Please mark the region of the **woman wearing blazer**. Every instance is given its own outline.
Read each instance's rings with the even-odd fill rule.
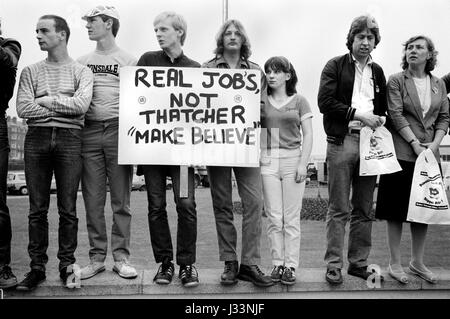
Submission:
[[[448,129],[449,123],[449,107],[446,89],[443,81],[429,73],[435,68],[437,52],[430,38],[423,36],[415,36],[405,42],[402,63],[403,72],[392,75],[388,81],[387,88],[389,127],[392,134],[396,152],[402,171],[392,174],[381,176],[379,186],[376,213],[376,218],[387,220],[387,229],[390,258],[388,270],[390,275],[401,283],[408,284],[408,277],[401,266],[400,245],[403,222],[406,222],[410,192],[415,163],[418,155],[427,148],[431,148],[439,163],[439,146]],[[410,222],[412,241],[411,250],[412,254],[408,269],[414,274],[431,283],[437,283],[437,277],[423,264],[424,249],[427,230],[427,224]]]

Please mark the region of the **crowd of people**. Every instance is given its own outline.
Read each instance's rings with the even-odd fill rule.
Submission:
[[[89,263],[78,271],[81,280],[87,280],[105,270],[108,242],[105,215],[107,181],[110,189],[112,214],[111,247],[114,262],[113,271],[124,279],[136,278],[139,274],[130,262],[130,232],[132,217],[130,202],[133,166],[118,164],[120,68],[126,66],[193,68],[248,69],[261,71],[260,109],[262,128],[267,129],[267,143],[261,143],[260,167],[207,166],[216,228],[220,260],[225,264],[219,281],[224,285],[235,285],[240,279],[267,288],[279,282],[286,285],[295,284],[300,257],[300,214],[308,165],[313,143],[312,109],[306,98],[297,92],[297,74],[291,62],[283,56],[269,57],[263,68],[249,60],[252,52],[249,38],[242,23],[234,19],[226,21],[217,33],[214,58],[202,64],[186,56],[183,47],[187,33],[186,20],[176,12],[162,12],[153,21],[156,38],[161,50],[146,52],[138,59],[115,44],[121,18],[115,7],[98,5],[84,15],[89,39],[96,43],[95,50],[75,60],[69,55],[67,45],[71,31],[65,19],[55,15],[44,15],[37,20],[36,35],[40,49],[48,54],[46,59],[25,67],[20,75],[16,104],[18,116],[27,120],[28,129],[24,146],[25,175],[29,193],[28,253],[30,258],[30,270],[19,283],[10,266],[12,233],[10,213],[6,201],[6,182],[9,148],[5,113],[14,90],[21,45],[14,39],[0,37],[0,223],[0,287],[30,292],[46,279],[50,186],[53,173],[56,179],[59,220],[58,233],[58,253],[60,277],[65,288],[75,288],[72,274],[77,271],[74,256],[77,246],[78,222],[76,204],[78,187],[81,181],[89,241]],[[388,274],[405,285],[409,279],[400,262],[400,244],[403,224],[406,220],[412,178],[417,155],[430,148],[439,162],[439,146],[449,127],[449,108],[446,85],[450,86],[450,74],[441,80],[433,75],[437,52],[431,39],[422,35],[412,37],[404,43],[402,71],[389,77],[387,83],[382,67],[372,59],[371,53],[381,41],[379,26],[373,16],[363,15],[352,20],[347,37],[348,52],[327,62],[321,74],[317,101],[327,139],[327,157],[329,198],[326,226],[325,280],[334,286],[343,283],[345,224],[350,223],[348,249],[348,274],[366,280],[374,274],[368,268],[372,223],[375,218],[387,220],[387,237],[390,255]],[[178,275],[184,287],[195,287],[201,282],[196,268],[197,218],[193,168],[173,165],[138,165],[138,174],[144,175],[147,187],[149,232],[154,259],[158,267],[153,281],[157,284],[166,285],[172,282],[176,264],[179,269]],[[400,172],[381,176],[375,213],[372,207],[377,176],[360,176],[360,130],[366,126],[374,129],[386,125],[392,135],[397,156],[402,168]],[[437,283],[437,277],[423,263],[427,224],[409,222],[412,234],[412,255],[409,270],[430,283]],[[166,176],[171,176],[177,216],[176,253],[173,247],[166,207]],[[233,214],[232,191],[233,172],[243,207],[241,257],[237,253],[237,233]],[[259,268],[263,210],[266,217],[272,269],[267,275]],[[180,196],[183,178],[187,178],[187,196]]]

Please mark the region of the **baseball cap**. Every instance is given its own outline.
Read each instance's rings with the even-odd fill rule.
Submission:
[[[82,19],[87,20],[87,18],[96,16],[101,15],[105,15],[119,20],[119,16],[118,12],[114,6],[109,6],[99,5],[94,8],[88,11],[82,18]]]

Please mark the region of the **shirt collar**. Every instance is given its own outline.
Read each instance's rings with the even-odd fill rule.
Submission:
[[[216,58],[216,65],[226,64],[229,68],[229,65],[227,61],[225,60],[223,56],[219,56],[217,57]],[[240,64],[240,68],[250,69],[248,68],[250,68],[248,62],[247,62],[241,58],[238,63],[239,66]]]
[[[372,55],[369,55],[366,65],[369,66],[371,66],[373,62],[373,60],[371,56]],[[353,54],[351,53],[350,55],[352,60],[354,63],[359,65],[359,63],[355,58]]]
[[[180,61],[184,56],[184,52],[182,51],[181,53],[178,57],[174,58],[173,63],[171,59],[164,50],[162,50],[163,56],[170,62],[175,64],[176,63]]]

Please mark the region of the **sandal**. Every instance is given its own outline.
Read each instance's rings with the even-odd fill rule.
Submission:
[[[403,269],[400,271],[394,271],[391,266],[390,263],[388,267],[389,274],[390,276],[402,284],[407,284],[409,283],[409,279],[407,275],[403,270]]]
[[[411,262],[410,262],[409,266],[409,270],[414,274],[428,282],[432,284],[436,284],[437,282],[437,277],[430,271],[425,272],[420,270],[413,266]]]

